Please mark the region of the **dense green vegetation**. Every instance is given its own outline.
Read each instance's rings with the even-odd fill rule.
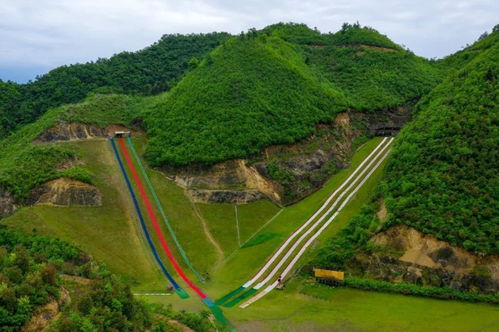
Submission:
[[[419,286],[414,284],[402,282],[395,284],[385,281],[350,277],[345,279],[345,285],[352,288],[378,291],[392,293],[396,293],[429,297],[444,299],[453,299],[472,302],[483,302],[499,304],[499,295],[493,295],[479,294],[464,292],[448,287],[437,287]]]
[[[254,32],[232,38],[216,50],[194,70],[188,74],[169,94],[166,100],[159,102],[146,117],[146,123],[150,140],[146,157],[154,165],[168,164],[175,165],[185,165],[193,162],[206,164],[249,155],[270,144],[289,143],[309,136],[318,122],[330,120],[336,112],[346,109],[348,104],[344,96],[313,76],[295,46],[275,37],[259,36]]]
[[[86,97],[89,92],[96,92],[100,93],[107,92],[150,95],[168,90],[178,82],[188,69],[188,63],[194,57],[201,59],[211,50],[228,38],[228,33],[211,33],[209,34],[175,35],[165,35],[156,43],[138,52],[123,52],[108,59],[99,59],[94,62],[59,67],[27,84],[18,84],[0,81],[0,138],[4,137],[10,132],[27,123],[32,122],[49,109],[64,104],[78,102]]]
[[[62,307],[60,316],[49,326],[49,331],[67,332],[78,331],[92,332],[103,331],[179,331],[183,329],[177,325],[172,324],[170,320],[176,320],[197,331],[212,331],[217,327],[207,319],[207,313],[174,312],[171,307],[167,307],[142,303],[135,300],[128,285],[118,276],[112,274],[103,266],[91,261],[89,256],[63,241],[39,235],[26,235],[2,228],[0,232],[0,325],[3,331],[18,331],[32,316],[36,308],[49,302],[60,300],[62,292],[69,292],[69,297]],[[73,275],[86,279],[72,279]],[[61,278],[59,273],[63,273],[67,278]]]
[[[147,72],[152,68],[162,79],[153,75],[146,79],[159,84],[166,81],[165,75],[176,82],[188,69],[190,71],[171,92],[155,97],[98,97],[112,102],[111,106],[119,112],[115,114],[100,103],[97,114],[91,109],[96,102],[65,106],[60,120],[91,122],[99,125],[112,119],[140,125],[144,122],[151,138],[146,157],[151,164],[180,166],[193,163],[210,164],[228,159],[248,156],[271,144],[292,143],[311,135],[317,123],[330,121],[337,112],[351,108],[370,111],[407,104],[416,100],[429,90],[439,79],[438,71],[429,62],[406,51],[372,28],[346,24],[335,34],[323,34],[304,25],[279,23],[259,31],[253,30],[228,39],[226,34],[219,34],[165,37],[158,43],[137,53],[124,53],[96,63],[59,68],[33,83],[38,84],[64,70],[66,80],[75,80],[89,88],[74,98],[44,103],[42,108],[29,106],[30,111],[23,111],[19,105],[14,107],[30,119],[19,120],[23,123],[32,121],[31,110],[37,114],[51,106],[82,99],[89,91],[112,91],[148,94],[168,89],[172,84],[157,89],[150,87],[137,72]],[[20,85],[1,83],[0,98],[8,108],[15,96],[28,101]],[[81,70],[89,78],[98,83],[100,75],[118,80],[93,86],[78,76]],[[54,96],[70,96],[71,94],[55,89],[64,82],[63,87],[70,89],[72,85],[62,79],[55,85],[49,85]],[[207,53],[209,48],[224,43],[204,58],[186,57],[196,52]],[[158,67],[158,57],[168,64],[174,63],[166,75]],[[127,68],[126,75],[112,75],[118,63],[120,69]],[[121,98],[119,107],[114,103]],[[40,91],[37,96],[46,95]]]
[[[280,24],[267,27],[260,31],[253,30],[230,39],[210,54],[204,62],[193,64],[193,69],[171,92],[144,115],[146,126],[151,139],[147,154],[148,160],[154,165],[170,164],[176,166],[194,163],[209,164],[228,159],[248,156],[271,144],[292,143],[312,134],[317,123],[330,121],[337,112],[351,108],[364,111],[372,111],[414,103],[440,81],[440,72],[434,65],[395,44],[372,28],[346,24],[336,34],[322,34],[301,24]]]
[[[448,74],[452,73],[460,69],[467,64],[477,56],[487,50],[491,48],[499,42],[499,24],[492,29],[490,34],[486,32],[480,36],[476,42],[460,51],[457,52],[437,61],[436,64],[443,70]]]
[[[470,63],[447,79],[420,102],[416,118],[403,129],[395,143],[386,174],[386,184],[383,190],[388,208],[393,215],[394,221],[408,224],[425,233],[433,234],[438,238],[474,251],[495,254],[499,254],[499,220],[497,214],[499,210],[499,199],[497,167],[499,152],[499,96],[499,72],[497,64],[499,60],[499,46],[497,42],[473,59]],[[497,38],[498,31],[488,38]]]
[[[340,31],[334,34],[324,36],[324,43],[306,48],[307,62],[318,71],[336,87],[345,93],[349,98],[354,109],[364,111],[375,111],[380,109],[413,104],[420,98],[431,90],[441,79],[439,71],[428,60],[415,56],[412,52],[403,49],[372,28],[346,24]]]
[[[23,324],[29,320],[36,306],[42,305],[59,297],[59,283],[57,275],[57,268],[71,269],[80,274],[86,274],[89,267],[88,258],[75,248],[59,240],[38,236],[27,236],[0,228],[0,325],[3,331],[17,331]]]

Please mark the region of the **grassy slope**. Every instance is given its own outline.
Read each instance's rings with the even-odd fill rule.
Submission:
[[[490,324],[497,309],[490,306],[414,298],[388,294],[372,293],[345,289],[329,290],[328,301],[307,296],[301,293],[312,293],[316,290],[300,290],[304,287],[299,279],[292,282],[284,292],[275,292],[247,310],[232,309],[227,312],[228,317],[244,328],[262,331],[269,327],[287,330],[298,324],[305,329],[331,328],[331,326],[377,330],[386,330],[386,326],[407,330],[421,330],[419,316],[440,323],[444,330],[466,330]],[[102,177],[98,178],[96,184],[111,199],[105,200],[103,208],[58,208],[41,206],[23,209],[5,221],[8,225],[29,232],[35,227],[41,233],[58,236],[78,245],[91,253],[99,260],[106,262],[112,271],[119,272],[143,282],[134,289],[141,290],[162,290],[163,280],[156,268],[140,235],[130,202],[117,203],[114,197],[120,197],[119,191],[126,193],[116,165],[109,166],[104,159],[112,157],[107,142],[101,141],[102,147],[97,151],[107,151],[107,157],[95,153],[96,141],[69,143],[85,157],[91,170],[98,170]],[[282,211],[261,233],[271,232],[279,235],[259,245],[237,250],[229,259],[228,263],[213,274],[210,282],[202,287],[212,296],[220,295],[244,281],[276,247],[289,232],[300,224],[352,170],[348,169],[341,172],[327,183],[325,187],[302,202]],[[214,260],[199,244],[200,236],[184,229],[200,222],[194,218],[188,201],[181,190],[157,172],[149,170],[149,174],[169,215],[182,243],[195,264],[208,264]],[[348,216],[352,215],[363,202],[367,201],[371,191],[363,190],[332,226],[324,236],[334,234]],[[260,201],[251,205],[239,207],[240,223],[253,214],[271,215],[277,209]],[[149,300],[171,303],[178,309],[201,309],[203,305],[194,297],[181,303],[176,297],[148,297]],[[365,144],[354,157],[352,165],[357,165],[376,143],[377,139]],[[227,221],[219,218],[213,219],[207,218],[211,228],[221,227]],[[250,221],[256,225],[263,221],[256,217]],[[117,190],[108,184],[121,182]],[[223,209],[234,211],[232,206],[225,207],[217,206]],[[132,218],[126,216],[123,212],[132,213]],[[139,139],[138,149],[144,151]],[[368,184],[366,188],[373,188],[375,183]],[[106,245],[106,239],[113,239]],[[122,199],[129,200],[127,194]],[[366,321],[365,316],[373,317]],[[73,218],[78,213],[78,219]]]
[[[57,237],[76,245],[93,256],[97,260],[107,264],[111,271],[121,274],[133,280],[135,284],[144,284],[154,289],[160,286],[161,277],[143,239],[130,199],[108,142],[104,140],[73,143],[64,144],[79,152],[84,159],[88,168],[95,174],[94,183],[101,191],[103,195],[103,205],[99,207],[59,207],[43,206],[25,207],[10,217],[2,220],[2,224],[30,233],[34,228],[39,233]]]
[[[242,245],[259,229],[279,211],[278,207],[269,201],[263,200],[247,204],[235,206],[231,204],[197,204],[203,217],[209,224],[209,228],[216,241],[221,245],[225,258],[231,255],[239,248],[235,208],[237,208],[237,213],[239,224],[239,236]]]
[[[245,282],[261,265],[269,256],[285,239],[290,233],[301,225],[309,216],[313,214],[341,182],[352,172],[354,167],[360,163],[372,150],[377,143],[379,143],[380,138],[376,138],[363,145],[353,157],[352,162],[352,167],[341,171],[335,175],[326,183],[322,189],[313,194],[296,204],[285,208],[274,220],[261,230],[260,234],[266,234],[272,236],[267,236],[265,241],[256,245],[246,247],[239,249],[215,275],[217,292],[220,296],[231,288],[234,288]],[[347,206],[338,217],[338,222],[334,223],[327,232],[332,232],[331,228],[335,229],[345,222],[348,216],[352,213],[350,209],[352,206],[355,209],[359,205],[358,199],[363,200],[368,193],[373,184],[371,180],[366,183],[364,188]],[[381,174],[379,170],[374,174]]]
[[[216,255],[214,249],[206,238],[202,229],[202,225],[200,221],[197,217],[190,202],[183,189],[179,187],[171,181],[165,178],[163,174],[147,167],[147,163],[143,162],[149,177],[155,189],[159,199],[180,243],[194,266],[199,273],[204,274],[209,271],[211,267],[216,261]],[[154,202],[152,196],[146,188],[147,194],[166,240],[170,248],[181,265],[184,265],[181,258]],[[165,262],[169,262],[164,254],[157,236],[154,234],[152,223],[147,214],[144,204],[140,203],[149,229],[157,248]],[[142,154],[145,149],[144,140],[140,139],[134,139],[135,145],[138,153]],[[168,263],[166,266],[173,272],[173,267]],[[185,272],[192,277],[191,272],[185,268]],[[146,186],[145,180],[140,176],[144,186]],[[138,166],[134,163],[137,170],[140,172]],[[137,199],[141,200],[140,195]]]

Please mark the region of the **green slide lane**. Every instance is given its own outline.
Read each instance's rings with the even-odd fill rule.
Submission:
[[[221,298],[215,301],[217,302],[214,302],[218,305],[222,305],[223,304],[231,298],[240,292],[246,289],[244,288],[246,287],[241,286],[236,289],[230,292]]]
[[[257,292],[258,290],[254,288],[251,288],[251,289],[228,302],[223,306],[228,307],[232,307],[241,301],[247,298]]]
[[[130,137],[127,137],[127,141],[129,145],[133,155],[139,167],[144,178],[151,193],[161,215],[164,222],[167,227],[170,234],[184,262],[200,281],[204,281],[204,278],[197,272],[188,258],[186,254],[178,240],[172,227],[165,213],[159,200],[152,184],[134,147],[133,143]]]

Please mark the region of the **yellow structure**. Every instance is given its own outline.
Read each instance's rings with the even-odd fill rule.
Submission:
[[[344,279],[344,272],[340,271],[327,270],[323,269],[315,269],[314,267],[314,274],[316,278],[324,279],[328,279],[338,281],[343,281]]]

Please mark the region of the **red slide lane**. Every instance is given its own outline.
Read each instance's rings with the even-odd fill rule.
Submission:
[[[198,294],[203,300],[207,297],[201,290],[197,288],[185,274],[177,262],[170,250],[164,238],[156,218],[138,175],[124,144],[122,137],[118,138],[120,145],[121,149],[126,160],[127,164],[131,171],[134,179],[144,202],[146,206],[147,211],[153,223],[155,231],[161,243],[162,247],[168,258],[181,278],[188,284],[190,288]]]

